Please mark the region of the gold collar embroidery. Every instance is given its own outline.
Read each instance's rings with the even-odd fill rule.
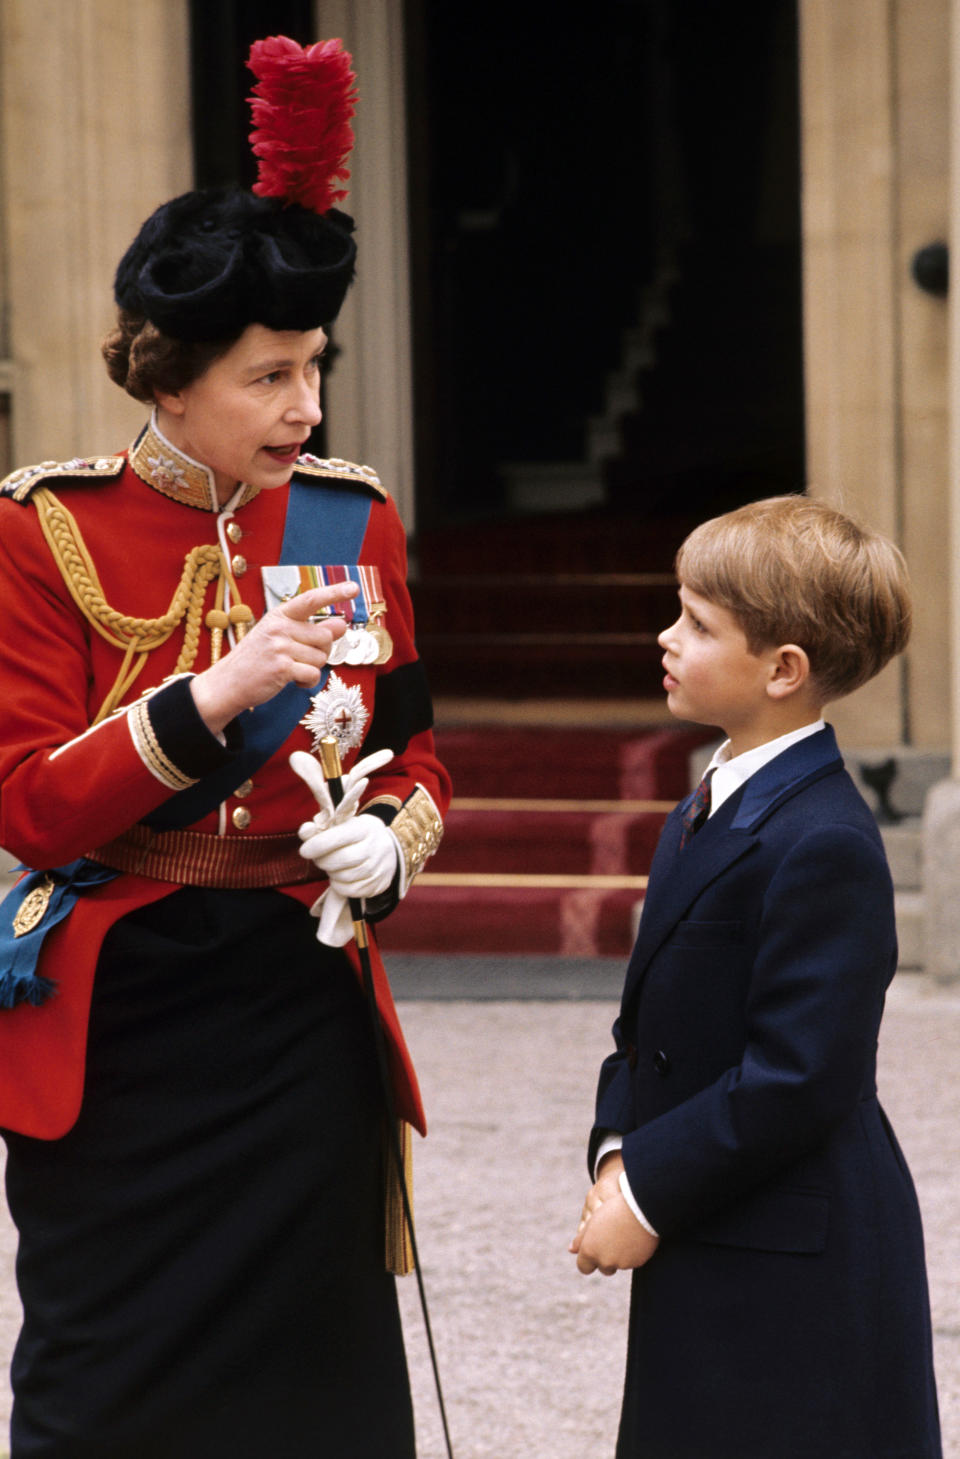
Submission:
[[[144,483],[164,495],[183,504],[209,512],[219,512],[221,508],[217,498],[213,474],[209,469],[177,449],[160,432],[154,415],[131,447],[129,458],[133,470]],[[235,493],[231,506],[233,510],[248,503],[260,490],[243,484],[239,496]]]

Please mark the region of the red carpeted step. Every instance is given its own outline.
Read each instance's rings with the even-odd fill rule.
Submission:
[[[599,634],[574,628],[553,634],[528,632],[522,626],[502,633],[418,633],[418,645],[434,694],[483,696],[493,698],[568,698],[572,696],[616,697],[629,699],[650,698],[662,692],[662,652],[653,633],[628,632]]]
[[[453,524],[420,532],[417,541],[417,557],[424,580],[435,574],[496,572],[502,579],[506,573],[553,572],[631,573],[669,571],[680,543],[698,520],[695,516],[653,519],[638,516],[635,511],[616,516],[603,509],[578,513],[553,513]]]
[[[572,694],[628,698],[643,698],[659,692],[662,678],[656,635],[676,617],[673,558],[692,521],[680,519],[651,521],[648,516],[590,511],[460,523],[422,531],[416,546],[419,569],[411,584],[416,615],[418,645],[435,693],[489,697],[568,697]]]
[[[648,803],[659,809],[629,810],[630,802],[624,802],[624,810],[535,809],[536,802],[471,803],[472,809],[460,809],[456,802],[447,816],[443,841],[428,870],[435,873],[476,872],[608,875],[642,874],[648,870],[669,803]]]
[[[535,954],[574,957],[627,956],[631,948],[640,889],[579,886],[569,889],[550,887],[450,887],[417,883],[401,906],[377,929],[378,942],[387,958],[391,952],[512,954]]]
[[[646,632],[655,635],[676,618],[678,609],[677,586],[673,573],[569,573],[548,575],[529,572],[510,575],[471,573],[453,575],[434,573],[410,584],[419,644],[425,636],[446,635],[537,633],[565,636],[580,629],[596,633]]]
[[[496,725],[479,728],[441,728],[437,733],[437,751],[453,776],[455,797],[441,847],[404,902],[377,930],[384,952],[560,955],[569,957],[628,956],[657,836],[670,805],[689,790],[691,750],[716,736],[700,727],[673,726],[631,730]]]
[[[452,776],[455,797],[576,799],[631,800],[678,800],[690,790],[689,756],[695,748],[717,738],[716,732],[702,727],[662,727],[632,731],[590,728],[588,721],[582,729],[543,727],[494,726],[441,728],[436,732],[437,752]]]

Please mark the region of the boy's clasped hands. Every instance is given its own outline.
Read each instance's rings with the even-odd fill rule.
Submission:
[[[620,1189],[619,1178],[624,1166],[620,1151],[611,1151],[601,1161],[596,1182],[587,1194],[577,1231],[568,1248],[577,1258],[577,1266],[580,1273],[589,1274],[597,1270],[606,1275],[612,1275],[618,1270],[636,1268],[644,1265],[656,1251],[660,1241],[637,1220]]]

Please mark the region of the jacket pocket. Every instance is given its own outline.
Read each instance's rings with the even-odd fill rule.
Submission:
[[[686,1238],[698,1242],[784,1253],[815,1254],[823,1252],[826,1245],[829,1222],[829,1195],[823,1191],[795,1188],[779,1188],[753,1194],[729,1206],[685,1233]]]

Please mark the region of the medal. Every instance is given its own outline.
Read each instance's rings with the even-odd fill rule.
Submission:
[[[348,645],[345,634],[338,639],[334,641],[327,656],[327,661],[331,666],[335,666],[345,663],[347,658]]]
[[[364,662],[364,648],[365,630],[359,627],[351,626],[346,631],[341,641],[345,645],[343,660],[347,665],[356,666]]]
[[[331,735],[336,737],[342,755],[361,744],[369,715],[359,686],[345,684],[336,673],[331,672],[326,686],[312,698],[312,708],[300,723],[312,734],[312,749],[316,753],[323,737]]]
[[[360,591],[355,599],[337,603],[332,610],[344,618],[348,626],[346,631],[332,646],[327,660],[331,666],[349,665],[353,667],[379,665],[388,662],[393,653],[393,640],[381,621],[387,612],[378,566],[370,564],[317,565],[274,565],[261,568],[266,605],[269,610],[311,588],[349,580],[359,583]]]
[[[379,621],[380,614],[378,611],[372,618],[368,630],[371,637],[377,642],[377,655],[373,662],[378,665],[388,662],[393,652],[393,641],[389,632]],[[377,608],[385,612],[385,605],[376,605]]]
[[[45,914],[55,887],[53,879],[47,874],[42,882],[25,897],[14,918],[12,925],[14,937],[18,938],[32,931],[42,920]]]

